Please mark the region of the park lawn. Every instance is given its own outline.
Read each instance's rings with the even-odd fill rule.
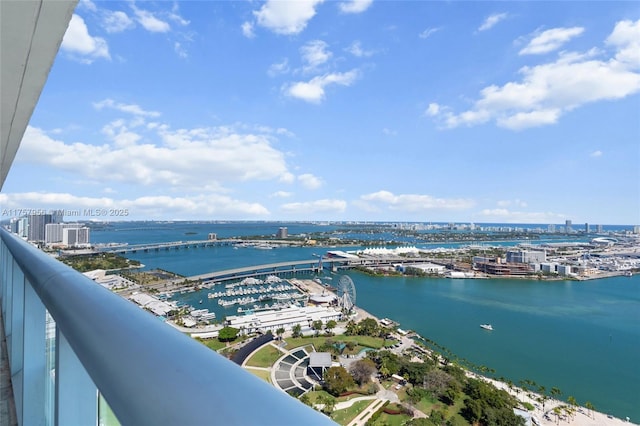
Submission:
[[[369,422],[366,424],[370,424],[373,426],[400,426],[404,425],[413,418],[405,414],[391,415],[383,412],[374,422],[370,423]]]
[[[342,425],[347,425],[370,404],[372,403],[372,400],[356,401],[352,406],[345,409],[335,411],[331,414],[331,418],[336,422]]]
[[[271,373],[270,371],[254,369],[250,368],[246,368],[246,370],[255,375],[259,377],[269,383],[271,383]]]
[[[216,337],[212,339],[201,340],[203,341],[201,342],[211,349],[215,351],[217,351],[225,347],[227,343],[223,342],[220,342]]]
[[[327,339],[332,339],[335,343],[344,342],[353,342],[358,347],[354,348],[355,354],[364,348],[371,348],[378,349],[383,347],[384,339],[376,337],[366,336],[355,336],[337,335],[335,336],[324,336],[310,337],[290,338],[286,338],[287,345],[286,349],[290,350],[294,348],[311,344],[317,349],[325,343]]]
[[[250,366],[261,367],[270,367],[284,354],[277,349],[272,346],[267,344],[259,350],[252,356],[247,360],[246,365]]]
[[[318,403],[318,399],[319,399],[324,396],[325,397],[330,397],[335,399],[332,395],[327,392],[323,390],[319,390],[315,391],[310,391],[306,393],[309,397],[310,402],[313,404]]]

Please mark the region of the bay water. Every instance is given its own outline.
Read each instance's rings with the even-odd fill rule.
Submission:
[[[511,279],[467,279],[374,277],[351,271],[345,272],[356,283],[356,304],[380,318],[387,317],[399,322],[404,329],[411,329],[447,348],[459,357],[495,370],[494,377],[504,377],[517,384],[519,380],[529,379],[546,388],[559,387],[565,400],[570,394],[582,405],[589,400],[599,411],[623,418],[630,417],[632,422],[640,423],[640,275],[584,281],[546,281]],[[324,253],[327,249],[286,247],[269,250],[224,246],[128,254],[130,258],[141,261],[147,269],[160,268],[187,276],[226,269],[291,260],[305,260]],[[205,239],[210,225],[176,227],[176,225],[147,224],[134,227],[121,226],[92,232],[92,242],[126,242],[132,244],[155,242]],[[202,291],[178,296],[180,301],[215,311],[219,319],[236,313],[236,308],[221,308]],[[277,229],[277,225],[257,224],[245,228],[240,224],[229,224],[215,229],[219,236],[257,235]],[[318,229],[312,225],[299,225],[298,233]],[[482,330],[479,324],[492,323],[493,331]],[[336,281],[340,275],[325,274]]]

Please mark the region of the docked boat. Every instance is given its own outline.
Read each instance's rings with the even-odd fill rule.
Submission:
[[[493,329],[492,325],[490,324],[481,324],[480,327],[486,330],[488,330],[492,331]]]

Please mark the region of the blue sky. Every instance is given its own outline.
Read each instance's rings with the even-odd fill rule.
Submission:
[[[445,221],[465,222],[564,223],[640,224],[640,8],[636,2],[562,2],[310,1],[79,2],[0,198],[2,209],[128,209],[127,219]]]

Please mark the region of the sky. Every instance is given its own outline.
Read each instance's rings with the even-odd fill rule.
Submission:
[[[543,223],[640,224],[640,4],[629,1],[492,2],[355,0],[122,2],[80,0],[0,196],[3,218],[19,209],[56,209],[100,220],[267,220]]]

